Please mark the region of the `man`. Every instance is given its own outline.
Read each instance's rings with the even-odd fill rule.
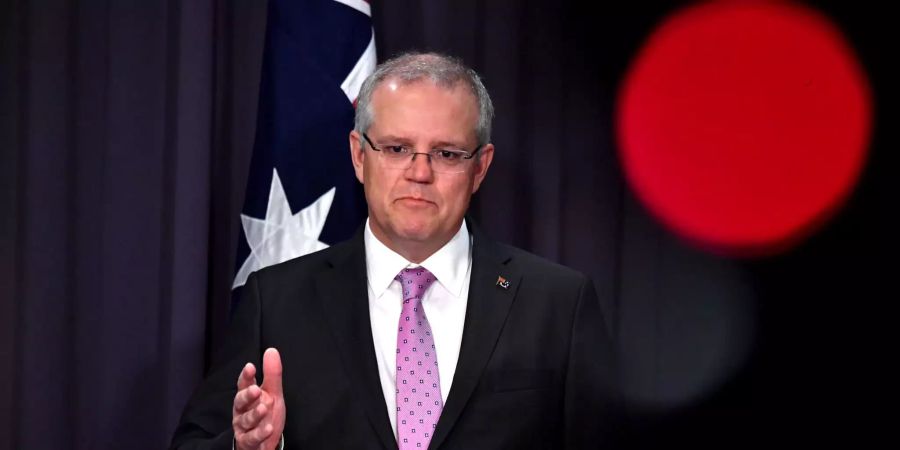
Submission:
[[[493,242],[465,217],[471,197],[485,179],[494,155],[489,133],[494,108],[477,74],[453,59],[437,54],[407,54],[381,64],[363,85],[358,102],[355,128],[349,135],[351,157],[357,178],[364,186],[369,215],[366,225],[350,240],[322,251],[259,271],[249,278],[220,359],[187,406],[171,447],[180,449],[228,448],[249,449],[439,448],[444,449],[513,448],[606,448],[612,422],[611,379],[612,354],[592,282],[585,276],[522,251]],[[257,368],[262,353],[262,375]]]

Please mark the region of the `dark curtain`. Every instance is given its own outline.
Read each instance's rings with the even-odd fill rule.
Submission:
[[[2,322],[2,448],[59,449],[165,448],[187,397],[204,374],[213,337],[226,322],[238,221],[253,134],[266,4],[253,1],[38,1],[3,3],[3,86],[3,174]]]
[[[595,282],[624,360],[624,394],[632,418],[631,441],[635,448],[691,445],[702,448],[748,448],[772,444],[872,446],[889,429],[889,418],[876,412],[896,404],[893,368],[897,289],[894,283],[897,220],[888,212],[895,201],[896,103],[893,41],[897,32],[888,14],[845,3],[818,4],[845,32],[869,74],[876,102],[874,139],[865,173],[846,206],[813,236],[780,256],[736,260],[695,250],[660,227],[630,193],[618,166],[613,131],[614,101],[624,69],[652,26],[678,6],[618,6],[530,0],[388,1],[372,2],[379,59],[410,49],[440,51],[459,56],[482,74],[496,104],[494,166],[471,211],[490,235],[591,274]],[[184,402],[202,376],[226,323],[240,208],[253,135],[266,4],[250,0],[158,1],[20,0],[0,5],[0,209],[0,435],[0,448],[165,448]]]

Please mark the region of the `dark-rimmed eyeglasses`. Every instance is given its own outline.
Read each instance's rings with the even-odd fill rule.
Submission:
[[[465,150],[450,148],[437,148],[427,152],[416,152],[413,148],[402,145],[388,145],[376,146],[366,133],[361,134],[370,147],[381,154],[381,158],[386,168],[407,170],[412,164],[416,154],[422,154],[429,158],[432,171],[440,173],[457,173],[464,172],[469,163],[484,146],[482,145],[470,152]]]

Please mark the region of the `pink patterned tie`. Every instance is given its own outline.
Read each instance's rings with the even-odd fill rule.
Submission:
[[[441,394],[435,347],[430,325],[426,317],[422,304],[422,297],[431,284],[435,281],[435,277],[423,267],[401,270],[396,279],[401,282],[403,293],[403,303],[398,328],[396,366],[396,386],[398,446],[400,450],[411,449],[424,449],[428,447],[443,406]]]

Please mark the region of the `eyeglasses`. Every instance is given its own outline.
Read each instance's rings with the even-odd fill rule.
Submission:
[[[407,169],[411,166],[416,154],[426,155],[430,159],[432,171],[440,173],[459,173],[464,172],[469,163],[483,147],[483,144],[471,152],[457,149],[443,148],[434,149],[428,152],[415,152],[412,148],[401,145],[387,145],[380,147],[375,145],[365,132],[361,134],[370,147],[381,154],[381,159],[387,168],[396,169]]]

